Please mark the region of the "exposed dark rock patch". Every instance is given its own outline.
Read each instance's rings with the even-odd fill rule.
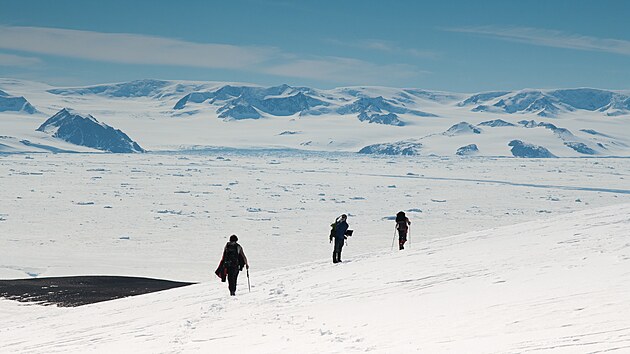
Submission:
[[[84,116],[68,108],[64,108],[44,122],[37,130],[48,134],[54,137],[76,145],[84,146],[114,153],[136,153],[145,151],[137,143],[129,138],[125,133],[106,124],[100,122],[90,115]]]
[[[531,158],[553,158],[557,157],[547,149],[541,146],[526,143],[520,140],[513,140],[507,144],[512,147],[511,150],[512,154],[516,157]]]
[[[423,146],[420,142],[402,141],[393,143],[387,143],[370,145],[362,148],[358,153],[363,154],[369,154],[392,155],[419,155]]]
[[[471,144],[461,147],[456,151],[456,155],[462,156],[478,154],[479,150],[476,144]]]
[[[579,142],[564,142],[564,145],[576,151],[577,152],[582,154],[593,155],[597,154],[597,151],[591,148],[587,145],[583,143]]]
[[[388,125],[399,126],[404,126],[405,124],[404,122],[400,121],[398,116],[394,113],[384,114],[368,114],[364,112],[364,113],[359,114],[358,118],[362,121],[366,121],[370,123],[384,124]]]
[[[453,136],[467,134],[481,134],[482,130],[466,122],[461,122],[452,126],[446,131],[445,130],[444,135]]]
[[[135,277],[113,276],[70,276],[64,277],[32,278],[28,279],[0,280],[0,298],[25,302],[33,302],[45,305],[56,305],[62,307],[73,307],[121,298],[131,296],[144,294],[190,285],[194,283],[179,282],[157,279]]]
[[[460,107],[472,104],[477,104],[482,102],[486,102],[493,99],[506,95],[510,93],[510,91],[495,91],[491,92],[485,92],[473,95],[462,102],[458,103]]]
[[[33,114],[38,111],[23,97],[12,96],[5,92],[0,89],[0,112],[24,112],[29,114]]]
[[[495,119],[497,120],[486,121],[479,123],[478,126],[501,127],[511,127],[516,126],[516,125],[500,119]]]

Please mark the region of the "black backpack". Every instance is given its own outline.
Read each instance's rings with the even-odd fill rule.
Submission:
[[[239,266],[239,245],[235,242],[228,242],[225,247],[223,259],[224,265],[227,268],[233,268]]]
[[[336,235],[336,231],[337,221],[336,221],[329,226],[331,226],[330,237],[329,235],[329,239],[331,242]]]

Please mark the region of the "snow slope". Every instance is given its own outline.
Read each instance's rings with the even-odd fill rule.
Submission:
[[[345,263],[334,265],[326,259],[262,272],[251,269],[252,291],[247,293],[246,278],[241,274],[238,296],[230,299],[224,286],[218,279],[183,288],[75,308],[40,307],[0,301],[0,348],[7,352],[52,353],[117,352],[188,353],[228,352],[245,353],[342,353],[371,351],[380,353],[431,352],[624,352],[630,349],[630,286],[630,203],[557,216],[553,218],[430,240],[411,237],[410,245],[406,251],[390,251],[386,245],[381,252],[345,257]]]

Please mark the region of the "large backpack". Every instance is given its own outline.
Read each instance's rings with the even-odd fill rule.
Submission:
[[[397,229],[405,231],[408,229],[408,219],[403,211],[401,211],[397,213],[396,217]]]
[[[337,223],[336,221],[329,226],[331,226],[330,237],[329,235],[329,240],[332,241],[336,234],[336,229]]]
[[[239,267],[239,245],[235,242],[228,242],[225,248],[223,258],[224,266],[227,268],[232,268]]]

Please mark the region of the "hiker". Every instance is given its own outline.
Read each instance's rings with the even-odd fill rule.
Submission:
[[[333,225],[333,229],[331,232],[330,239],[331,243],[334,237],[333,263],[337,263],[342,262],[341,257],[341,252],[345,241],[347,237],[346,235],[349,227],[346,221],[347,219],[347,214],[343,214],[339,217],[338,217]]]
[[[228,286],[231,296],[235,296],[238,275],[240,270],[244,267],[249,270],[249,264],[241,246],[237,242],[239,238],[235,235],[231,235],[224,249],[222,259],[215,273],[220,277],[222,282],[225,282],[226,276],[228,281]]]
[[[399,238],[399,250],[404,250],[404,244],[407,240],[407,235],[409,227],[411,223],[409,219],[408,219],[403,211],[399,211],[396,216],[396,229],[398,230]]]

